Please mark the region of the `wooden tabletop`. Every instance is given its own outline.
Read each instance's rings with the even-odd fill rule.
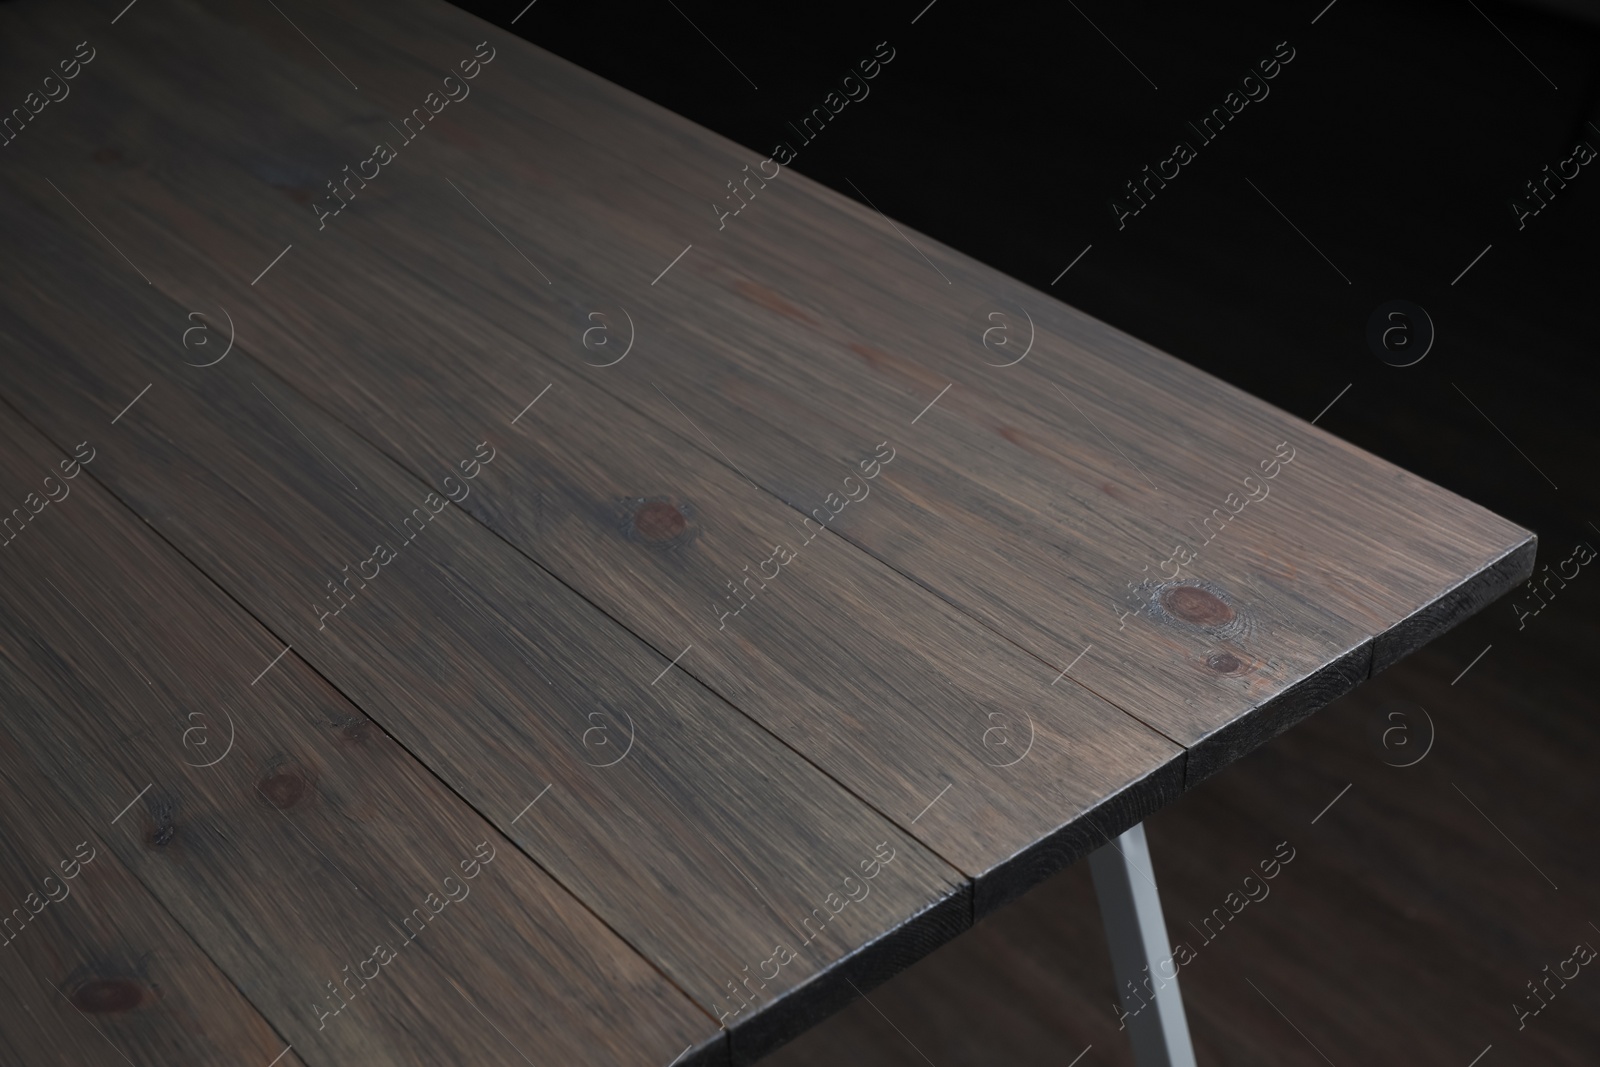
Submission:
[[[101,5],[26,0],[0,8],[7,141],[0,149],[0,401],[4,550],[0,552],[0,775],[8,994],[0,1034],[8,1064],[749,1063],[1524,580],[1534,566],[1532,534],[805,178],[436,0],[368,7],[145,0],[113,18]],[[864,42],[861,77],[892,77],[894,44]]]

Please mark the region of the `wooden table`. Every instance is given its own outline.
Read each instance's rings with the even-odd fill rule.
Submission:
[[[6,960],[0,1060],[28,1064],[749,1063],[1500,595],[1532,572],[1532,534],[826,189],[436,0],[368,7],[146,0],[128,9],[26,0],[0,8],[8,121],[0,171],[3,502],[0,674]],[[862,42],[876,79],[893,77],[893,46]]]

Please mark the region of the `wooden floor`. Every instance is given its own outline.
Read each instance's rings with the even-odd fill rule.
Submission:
[[[1013,900],[1118,832],[1211,780],[1236,760],[1488,605],[1534,567],[1531,533],[790,173],[724,238],[700,195],[745,158],[725,142],[433,0],[320,9],[303,27],[259,5],[168,2],[118,14],[94,48],[80,37],[106,15],[83,4],[7,6],[0,54],[9,69],[59,55],[4,156],[0,490],[12,507],[0,569],[0,695],[13,714],[0,732],[8,811],[39,813],[5,828],[13,1004],[0,1031],[15,1062],[510,1062],[751,1063],[987,916],[1054,929]],[[1267,858],[1254,841],[1215,844],[1196,865]],[[1073,936],[1098,941],[1085,899],[1075,900]],[[1291,813],[1288,797],[1255,795],[1254,810]],[[1104,962],[1089,946],[1061,974]]]

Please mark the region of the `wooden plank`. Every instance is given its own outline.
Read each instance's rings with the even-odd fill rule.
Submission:
[[[273,279],[269,338],[244,347],[271,354],[270,363],[421,478],[439,479],[489,435],[502,444],[480,479],[452,481],[466,509],[667,655],[692,645],[683,666],[974,879],[986,908],[1021,891],[1172,798],[1181,779],[1180,750],[989,630],[812,523],[804,528],[789,507],[556,361],[543,384],[529,377],[508,333],[483,329],[473,317],[425,315],[406,325],[404,346],[367,324],[397,322],[428,306],[429,284],[400,264],[410,251],[390,231],[369,226],[318,253],[310,272],[299,263]],[[236,217],[232,175],[203,168],[186,188],[219,219]],[[777,540],[802,559],[755,609],[735,609],[769,584],[751,576],[772,563]],[[142,257],[163,281],[185,269],[186,252],[137,236]],[[153,189],[134,176],[121,190],[171,218],[171,190]],[[174,230],[181,240],[206,247],[218,240],[188,213]],[[289,204],[274,202],[258,225],[291,224]],[[472,250],[444,249],[450,268],[473,271]],[[869,456],[840,473],[893,470]],[[325,345],[340,349],[342,373],[328,374]],[[146,143],[184,137],[181,130],[145,133]],[[446,349],[474,355],[444,363],[435,354]],[[165,27],[165,32],[204,35],[199,25]],[[507,403],[523,389],[540,404]],[[297,112],[315,107],[308,97],[287,102]],[[857,491],[869,495],[873,477],[856,478]],[[448,232],[480,233],[453,219]],[[340,284],[360,274],[359,288]]]
[[[911,435],[925,402],[952,390],[900,452],[909,460],[888,478],[896,507],[846,510],[834,528],[1059,668],[1093,645],[1073,676],[1190,749],[1189,780],[1202,778],[1496,596],[1532,568],[1532,535],[925,239],[904,236],[876,215],[788,173],[732,224],[708,234],[704,190],[739,172],[749,154],[520,42],[503,40],[507,56],[439,126],[440,138],[419,140],[328,228],[355,240],[365,213],[413,239],[410,261],[437,263],[428,283],[520,338],[582,334],[585,307],[615,307],[623,292],[662,355],[643,373],[596,376],[604,388],[655,414],[663,391],[697,424],[738,443],[737,469],[805,512],[823,503],[834,473],[890,434]],[[322,31],[353,44],[352,64],[372,97],[407,103],[424,69],[448,69],[447,53],[488,30],[459,13],[421,2],[401,5],[380,25],[354,9],[329,8]],[[419,179],[419,157],[436,173],[467,175],[500,211],[496,225],[557,264],[570,293],[543,300],[528,268],[458,207],[482,241],[428,223],[443,195]],[[307,58],[285,47],[279,58],[319,83],[316,103],[293,107],[315,130],[343,112],[341,128],[360,127],[362,116]],[[234,161],[261,177],[308,134],[304,127],[229,147]],[[998,320],[1020,346],[1021,310],[1037,330],[1032,358],[996,371],[1009,354],[979,342]],[[696,232],[706,236],[664,290],[642,283]],[[1278,444],[1296,450],[1283,479],[1248,490],[1239,478],[1274,461]],[[277,175],[278,190],[306,200],[318,191],[305,165]],[[240,6],[226,16],[268,37],[265,17]],[[463,261],[503,254],[499,270],[465,270]],[[704,449],[705,442],[660,412],[660,423]],[[1173,545],[1202,548],[1196,563],[1179,565]],[[211,119],[210,131],[243,126]],[[317,149],[337,153],[325,132]]]
[[[7,207],[37,253],[32,276],[52,292],[90,293],[117,326],[36,315],[40,290],[14,271],[6,296],[8,341],[31,353],[1,389],[43,424],[110,435],[91,475],[104,482],[579,898],[736,1034],[735,1054],[757,1056],[853,996],[971,923],[970,887],[960,875],[672,665],[673,656],[651,651],[457,509],[424,504],[429,490],[276,382],[240,349],[204,374],[172,361],[170,327],[184,312],[141,283],[132,285],[74,241],[51,248],[62,232]],[[842,898],[834,890],[865,863],[881,878],[861,898],[808,934],[800,920]],[[756,1010],[737,998],[735,980],[774,959],[780,937],[803,945],[761,990]],[[330,584],[381,540],[391,548],[337,616]],[[619,740],[632,731],[639,742],[613,767],[592,730]],[[152,379],[156,384],[110,431],[105,427]],[[425,536],[400,530],[417,506]],[[547,784],[534,817],[518,818]]]
[[[91,810],[31,765],[14,738],[19,708],[7,692],[5,724],[0,725],[0,808],[9,814],[0,831],[0,977],[7,1007],[0,1015],[0,1056],[9,1064],[111,1067],[124,1064],[197,1065],[225,1062],[264,1065],[282,1053],[278,1063],[299,1067],[300,1057],[182,929],[179,923],[106,845],[117,809]]]
[[[622,1064],[670,1060],[691,1045],[700,1051],[683,1062],[726,1062],[727,1048],[712,1020],[398,745],[96,484],[91,473],[106,454],[91,442],[85,466],[50,446],[8,408],[0,409],[0,499],[22,501],[42,491],[57,494],[0,553],[6,597],[0,605],[0,698],[13,713],[8,765],[35,763],[69,795],[64,807],[95,826],[100,847],[136,874],[268,1017],[308,1064],[506,1062],[521,1052],[544,1059]],[[633,1025],[622,1027],[594,1005],[625,1000]],[[75,476],[42,481],[64,461]]]
[[[913,251],[933,244],[800,178],[768,216],[755,202],[712,249],[703,275],[679,275],[695,312],[662,315],[672,359],[660,361],[661,377],[677,379],[688,410],[755,452],[750,474],[805,509],[821,496],[813,453],[845,458],[909,396],[960,388],[940,410],[959,415],[896,480],[927,477],[907,490],[987,535],[965,539],[975,548],[1000,541],[1003,565],[1033,546],[1037,563],[952,579],[950,543],[960,531],[936,529],[937,515],[848,515],[839,526],[935,589],[960,589],[962,601],[1045,656],[1063,660],[1096,632],[1126,647],[1120,656],[1085,659],[1085,684],[1198,750],[1188,764],[1191,780],[1210,772],[1352,684],[1365,669],[1348,627],[1372,639],[1371,667],[1381,669],[1512,586],[1532,568],[1533,535],[1051,300],[1040,298],[960,255],[935,247],[940,268]],[[548,248],[579,248],[596,291],[616,290],[642,236],[692,222],[697,212],[668,202],[678,190],[701,198],[706,174],[736,174],[748,154],[567,65],[529,49],[529,64],[510,65],[509,107],[458,110],[459,134],[429,144],[436,157],[474,168],[490,191],[497,173],[524,173],[533,162],[560,179],[533,205],[499,182],[513,232],[549,234]],[[1204,546],[1204,561],[1180,574],[1246,606],[1240,628],[1323,636],[1305,657],[1206,626],[1197,641],[1170,612],[1148,607],[1138,615],[1154,632],[1110,635],[1097,616],[1121,614],[1056,596],[1018,605],[1041,571],[1060,571],[1061,560],[1037,553],[1038,543],[1065,548],[1089,602],[1125,601],[1128,579],[1156,573],[1174,541]],[[420,3],[370,33],[411,55],[442,57],[444,27],[466,22]],[[1234,528],[1226,511],[1215,521],[1230,532],[1213,548],[1198,523],[1217,513],[1248,471],[1287,503]],[[1303,441],[1307,459],[1291,484],[1259,478],[1278,441]],[[1037,327],[1038,357],[997,374],[1022,343],[1019,310]],[[1160,604],[1174,584],[1159,577],[1134,598]],[[1008,322],[1009,349],[979,345],[996,322]],[[357,13],[330,11],[332,32],[367,25]],[[764,455],[776,411],[785,411],[784,436]],[[606,249],[576,232],[623,236]],[[607,187],[583,197],[596,174],[615,175]],[[1077,609],[1072,628],[1063,630],[1058,604]],[[1025,536],[1001,542],[1007,525]],[[1324,612],[1298,612],[1296,599]],[[575,206],[591,216],[569,223]],[[907,555],[928,545],[915,567]]]

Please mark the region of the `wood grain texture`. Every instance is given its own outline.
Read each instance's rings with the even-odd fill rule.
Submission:
[[[543,385],[530,377],[514,336],[471,314],[424,315],[435,287],[415,267],[417,251],[400,235],[349,219],[362,228],[274,280],[272,317],[252,317],[245,329],[271,329],[265,340],[241,342],[400,463],[445,491],[462,490],[465,509],[669,657],[692,645],[681,665],[975,880],[980,900],[1002,900],[1173,798],[1181,781],[1180,750],[957,610],[753,486],[711,452],[690,446],[654,421],[682,420],[663,395],[644,413],[603,391],[575,368],[550,361]],[[430,230],[433,268],[472,271],[477,237],[492,230],[453,219]],[[838,470],[875,507],[861,462],[889,477],[893,444]],[[497,456],[478,478],[441,482],[487,435]],[[157,269],[181,270],[185,252],[138,237],[145,259]],[[257,224],[293,225],[291,205],[274,198]],[[215,236],[187,217],[173,230],[179,238],[203,246]],[[777,542],[798,558],[781,573],[770,561]],[[324,345],[332,338],[343,355],[331,374]],[[1074,829],[1071,824],[1114,796],[1118,802]],[[123,192],[140,197],[158,192],[136,178]],[[203,170],[195,190],[230,176]],[[208,197],[219,221],[230,196]],[[538,406],[507,403],[524,388]],[[409,345],[383,326],[402,323]],[[462,354],[448,363],[434,357],[442,349]]]
[[[161,337],[184,313],[147,285],[127,288],[83,247],[51,248],[40,228],[38,289],[20,277],[5,298],[8,338],[32,353],[10,383],[18,407],[41,425],[105,432],[107,443],[89,473],[116,492],[324,676],[712,1014],[725,1016],[745,1055],[755,1056],[816,1014],[811,1001],[881,980],[971,923],[970,886],[952,869],[671,664],[672,656],[652,651],[456,508],[396,467],[279,383],[239,349],[207,373],[176,365]],[[91,292],[128,331],[114,340],[96,320],[35,315],[49,291]],[[737,999],[737,981],[773,956],[782,938],[798,956],[760,989],[759,1012]],[[393,553],[342,601],[327,587],[377,542]],[[801,921],[845,892],[863,897],[808,930]],[[104,428],[153,375],[158,383],[112,431]],[[866,890],[858,879],[879,849],[894,856]],[[610,755],[632,737],[625,759]]]
[[[0,854],[0,976],[5,1006],[0,1012],[0,1054],[8,1064],[110,1067],[123,1064],[206,1065],[222,1062],[268,1063],[290,1044],[190,938],[174,915],[107,846],[117,808],[96,809],[33,766],[13,738],[23,707],[5,689],[6,722],[0,736]],[[307,1062],[291,1050],[278,1063],[297,1065]]]
[[[66,806],[94,824],[101,847],[140,878],[214,960],[238,983],[308,1063],[514,1062],[520,1049],[530,1055],[614,1064],[670,1059],[690,1045],[702,1046],[699,1062],[724,1062],[727,1050],[715,1023],[367,718],[96,484],[91,472],[106,454],[99,450],[52,502],[0,554],[7,597],[0,605],[0,696],[16,711],[12,751],[40,768],[72,797]],[[8,408],[0,408],[0,489],[12,500],[71,455],[52,448]],[[632,1026],[594,1005],[626,1002]],[[373,960],[378,943],[394,958],[381,967]]]
[[[416,144],[318,237],[351,241],[362,220],[407,236],[429,287],[523,339],[580,335],[589,308],[627,306],[652,339],[626,373],[594,378],[642,411],[655,411],[663,393],[713,439],[736,442],[736,458],[659,414],[660,423],[807,513],[832,492],[837,472],[885,438],[906,440],[881,508],[846,509],[833,528],[1058,668],[1093,646],[1073,674],[1092,690],[1191,749],[1191,782],[1310,711],[1285,693],[1336,695],[1357,675],[1363,641],[1401,650],[1446,626],[1531,565],[1532,535],[1108,328],[918,237],[906,238],[873,213],[786,172],[723,231],[707,225],[706,192],[740,171],[747,154],[519,42],[505,41],[506,64]],[[360,77],[371,95],[405,105],[424,68],[448,69],[447,54],[487,30],[463,15],[421,4],[399,6],[381,25],[353,10],[329,9],[325,32],[360,41]],[[259,177],[251,215],[274,199],[306,209],[318,189],[308,166],[291,175],[278,162],[312,134],[303,127],[232,146],[230,159]],[[381,134],[385,124],[328,88],[328,72],[285,48],[279,58],[319,85],[316,126],[343,112],[338,128]],[[1019,311],[1038,329],[1031,357],[1009,368],[979,342],[1000,313],[1021,345]],[[454,174],[490,204],[515,250],[491,235],[469,205],[451,204],[439,178]],[[455,258],[425,220],[448,210],[481,238],[470,257]],[[541,292],[526,256],[545,259],[575,297]],[[1162,606],[1195,585],[1215,595],[1187,618]],[[703,239],[657,288],[643,283],[697,234]],[[1269,486],[1260,469],[1281,443],[1296,457]],[[1201,547],[1198,562],[1164,573],[1175,543]],[[227,16],[270,40],[265,17],[240,6]],[[1235,509],[1248,471],[1262,483],[1260,503]],[[496,269],[468,268],[461,260],[497,256]],[[330,133],[300,159],[334,151]],[[916,412],[950,386],[924,421]]]
[[[442,4],[408,0],[375,13],[346,4],[306,13],[304,27],[361,86],[359,95],[267,7],[173,1],[118,26],[67,99],[7,152],[0,222],[29,255],[6,257],[0,331],[15,353],[0,392],[59,445],[98,432],[109,444],[90,472],[293,651],[278,669],[342,714],[370,717],[429,797],[434,837],[389,827],[409,849],[436,846],[450,827],[486,820],[527,853],[528,886],[548,874],[732,1032],[725,1047],[658,988],[660,1017],[615,1040],[659,1049],[687,1028],[701,1055],[751,1060],[1044,877],[1445,629],[1529,572],[1532,535],[791,173],[773,180],[722,230],[707,205],[752,158],[706,132]],[[6,9],[0,56],[68,55],[90,10],[25,2]],[[414,143],[393,126],[486,38],[497,55]],[[319,230],[310,205],[378,140],[398,142],[398,157]],[[897,859],[813,940],[798,920],[837,900],[836,882],[891,842]],[[224,364],[180,341],[195,309],[239,332]],[[791,935],[803,948],[746,1008],[737,983]],[[382,1046],[392,1060],[473,1039],[446,1026],[416,1049]],[[778,542],[797,559],[750,587]],[[1199,548],[1198,559],[1163,574],[1175,541]],[[528,1035],[580,1045],[590,1030],[545,1034],[530,1020]],[[68,705],[101,698],[66,687],[41,699]],[[872,492],[846,508],[847,475]],[[208,927],[215,955],[238,943]],[[1263,491],[1244,505],[1247,472]]]
[[[1249,1067],[1469,1062],[1492,1043],[1483,1059],[1587,1067],[1600,1043],[1600,988],[1573,982],[1522,1028],[1511,1004],[1531,996],[1525,984],[1577,940],[1595,944],[1590,911],[1600,866],[1592,850],[1571,846],[1590,835],[1597,785],[1588,769],[1600,748],[1600,717],[1565,712],[1593,705],[1583,654],[1600,642],[1600,589],[1575,585],[1561,621],[1530,642],[1506,620],[1483,619],[1420,652],[1146,822],[1172,945],[1188,945],[1178,977],[1199,1063]],[[1078,864],[872,993],[873,1006],[856,1004],[773,1057],[771,1067],[814,1067],[846,1061],[866,1067],[927,1067],[918,1047],[942,1067],[1060,1067],[1091,1043],[1083,1062],[1132,1067],[1133,1059],[1116,1017],[1114,985],[1087,866]],[[1386,750],[1373,724],[1392,725],[1396,709],[1407,709],[1420,732],[1419,706],[1449,709],[1428,757],[1404,768],[1418,753]],[[1297,858],[1225,927],[1207,917],[1284,840],[1297,850]],[[1450,684],[1490,636],[1495,649],[1460,685]],[[1494,829],[1497,824],[1537,866],[1536,870]]]

